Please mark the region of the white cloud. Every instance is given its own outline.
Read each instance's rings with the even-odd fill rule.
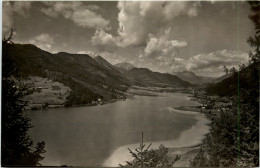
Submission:
[[[146,67],[152,70],[164,72],[176,72],[185,70],[192,71],[199,75],[206,76],[214,77],[218,77],[224,74],[223,65],[225,65],[228,69],[233,67],[238,68],[240,64],[248,62],[248,53],[229,50],[220,50],[209,53],[199,54],[187,59],[181,57],[177,54],[173,56],[158,55],[155,57],[147,57],[142,54],[139,55],[139,59],[133,64],[141,67]]]
[[[84,27],[91,27],[98,28],[111,29],[108,27],[109,21],[104,19],[99,15],[89,10],[86,9],[84,10],[75,11],[72,15],[72,20],[78,25]]]
[[[126,58],[118,56],[117,54],[112,53],[104,51],[105,52],[99,52],[98,55],[99,55],[105,59],[110,63],[114,65],[115,64],[123,62],[127,62],[128,60]]]
[[[78,51],[77,54],[86,54],[93,58],[94,58],[98,56],[99,55],[91,51],[87,51],[81,50],[83,51]]]
[[[110,21],[105,19],[100,15],[95,12],[100,9],[99,8],[99,7],[95,5],[85,5],[81,2],[77,1],[78,2],[44,2],[45,6],[40,10],[44,13],[49,16],[53,18],[55,18],[59,16],[63,16],[64,18],[72,20],[73,22],[79,26],[83,27],[96,28],[101,28],[105,30],[108,30],[112,28],[109,25]]]
[[[233,66],[238,67],[239,64],[244,63],[248,61],[248,53],[244,53],[236,51],[224,50],[218,50],[220,51],[210,52],[212,53],[200,54],[195,56],[188,59],[186,65],[187,70],[193,70],[204,69],[212,67],[221,67],[224,65],[228,66],[226,67],[231,67]]]
[[[95,45],[108,45],[110,44],[115,45],[116,42],[112,35],[104,32],[102,29],[97,29],[99,30],[96,30],[94,35],[91,40],[92,44]]]
[[[198,3],[196,2],[174,2],[170,1],[166,2],[158,2],[150,1],[152,2],[143,1],[139,2],[135,1],[133,2],[121,1],[117,4],[120,11],[118,15],[119,27],[118,32],[121,39],[120,43],[125,46],[132,45],[140,45],[145,44],[149,37],[149,34],[156,35],[161,32],[166,30],[169,27],[173,26],[173,19],[178,16],[183,15],[187,16],[192,17],[197,15],[197,9],[198,5],[193,5]]]
[[[199,54],[190,58],[186,60],[181,58],[175,58],[175,60],[171,65],[171,70],[177,72],[175,71],[180,71],[187,70],[192,71],[199,75],[205,76],[218,77],[224,74],[223,68],[223,64],[224,65],[228,68],[234,67],[237,68],[243,63],[247,64],[248,60],[248,53],[241,52],[229,50],[220,50],[209,53]]]
[[[198,11],[197,8],[200,7],[201,7],[201,5],[200,1],[193,3],[191,8],[189,8],[188,13],[189,18],[190,17],[194,17],[198,15]]]
[[[117,41],[116,40],[112,35],[105,32],[101,29],[97,29],[95,32],[95,33],[91,40],[92,45],[97,47],[99,50],[104,51],[114,51],[117,44],[116,45]]]
[[[42,49],[47,51],[52,52],[52,45],[54,44],[54,40],[53,37],[48,34],[41,34],[37,36],[36,36],[30,40],[29,41],[30,44],[33,44]]]
[[[87,54],[87,52],[85,51],[78,51],[77,54]]]
[[[177,62],[181,62],[185,60],[181,58],[176,58],[178,57],[174,58],[174,60]]]
[[[181,48],[187,46],[187,42],[185,41],[181,41],[173,40],[171,41],[170,41],[172,46],[177,48]]]
[[[2,4],[3,5],[2,10],[2,33],[4,37],[8,32],[9,32],[11,28],[14,28],[15,30],[14,23],[14,15],[17,14],[21,15],[25,17],[26,15],[26,13],[31,6],[31,2],[24,2],[20,1],[16,2],[3,1]]]
[[[41,34],[37,36],[33,39],[36,41],[43,43],[48,43],[53,44],[53,42],[54,42],[52,37],[48,34]]]
[[[168,39],[170,31],[170,29],[167,29],[164,34],[158,37],[157,37],[150,35],[150,38],[144,50],[144,54],[142,54],[143,56],[148,57],[152,59],[153,58],[160,62],[159,65],[160,66],[165,66],[170,64],[170,63],[176,61],[174,60],[177,55],[179,55],[179,48],[181,48],[187,46],[187,43],[184,41],[170,40]]]
[[[97,11],[102,9],[98,6],[96,5],[92,5],[91,4],[87,5],[87,8],[93,11]]]
[[[171,2],[173,1],[165,2],[160,2],[150,1],[152,2],[144,1],[118,1],[118,7],[119,11],[118,18],[119,25],[118,32],[118,36],[113,36],[105,32],[102,32],[102,36],[97,36],[97,31],[93,37],[98,41],[103,43],[98,43],[99,46],[103,45],[104,46],[113,44],[118,47],[135,46],[145,46],[147,41],[151,43],[155,39],[151,39],[151,37],[157,37],[161,34],[169,29],[169,27],[174,27],[173,22],[174,18],[178,16],[185,15],[189,17],[193,17],[197,15],[198,2]],[[174,40],[171,40],[168,45],[176,47],[183,47],[187,45],[186,42],[182,42]],[[104,37],[109,37],[109,42],[102,42]]]

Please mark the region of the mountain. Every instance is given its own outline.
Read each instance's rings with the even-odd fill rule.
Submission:
[[[194,73],[195,72],[187,71],[181,71],[183,72],[178,72],[174,74],[179,77],[179,78],[192,84],[198,84],[209,83],[214,82],[212,81],[216,78],[207,77],[199,76]]]
[[[134,68],[135,68],[135,66],[129,63],[126,62],[120,63],[113,65],[122,70],[130,70]]]
[[[8,67],[14,65],[16,69],[15,77],[21,77],[25,79],[31,76],[38,76],[44,78],[52,79],[69,87],[71,91],[66,101],[65,105],[70,106],[90,103],[98,99],[102,99],[102,101],[107,102],[113,99],[124,98],[125,96],[124,92],[133,85],[146,86],[167,87],[184,88],[192,85],[182,80],[176,76],[169,74],[153,72],[145,68],[136,68],[132,65],[127,63],[119,64],[119,67],[124,67],[126,70],[120,71],[118,67],[112,65],[110,63],[100,56],[93,57],[86,54],[74,54],[63,52],[61,52],[54,54],[44,51],[33,45],[29,44],[7,44],[3,46],[2,65]]]
[[[179,87],[184,88],[182,87],[187,87],[191,86],[191,84],[187,82],[182,80],[178,77],[177,76],[166,73],[164,73],[154,72],[146,68],[132,68],[124,73],[126,76],[134,81],[136,85],[148,86],[159,87],[173,87],[177,88]]]
[[[25,78],[29,76],[38,76],[51,79],[64,84],[72,89],[72,91],[68,97],[66,105],[70,106],[72,105],[92,103],[90,102],[99,98],[105,101],[108,101],[123,96],[122,92],[127,90],[130,85],[128,79],[124,77],[122,73],[113,68],[113,65],[110,64],[101,57],[93,58],[86,54],[73,54],[62,52],[54,54],[44,51],[31,44],[8,44],[3,47],[3,66],[7,66],[14,63],[17,71],[16,76]]]
[[[219,82],[212,85],[207,88],[207,92],[210,94],[224,96],[232,96],[237,95],[239,94],[241,90],[252,90],[256,88],[254,91],[249,94],[249,96],[253,96],[253,94],[259,94],[259,72],[260,62],[256,62],[243,69],[238,73],[236,72],[232,74],[227,78]]]
[[[224,75],[218,78],[213,80],[213,83],[217,83],[220,82],[229,77],[233,74],[229,73],[228,74],[224,74]]]
[[[98,55],[99,56],[94,57],[94,61],[95,60],[101,65],[111,70],[111,71],[118,72],[120,71],[116,68],[116,67],[111,64],[106,60],[102,57]]]

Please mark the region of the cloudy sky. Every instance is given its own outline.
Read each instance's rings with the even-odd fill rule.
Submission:
[[[203,76],[219,76],[223,74],[223,65],[231,67],[247,61],[250,48],[246,42],[247,38],[254,33],[254,26],[248,18],[250,11],[249,5],[245,2],[218,2],[214,1],[190,2],[185,1],[179,2],[168,1],[166,2],[141,2],[135,1],[104,2],[3,2],[2,6],[3,23],[2,30],[4,37],[12,26],[15,30],[14,41],[18,43],[30,43],[50,52],[54,53],[62,51],[72,53],[90,53],[99,54],[113,64],[124,62],[128,62],[138,67],[145,67],[155,71],[172,73],[178,71],[189,70]]]

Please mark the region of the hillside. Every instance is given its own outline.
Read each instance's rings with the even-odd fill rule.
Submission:
[[[126,76],[134,80],[136,85],[145,86],[164,87],[171,87],[180,88],[187,87],[191,86],[191,84],[182,80],[178,77],[170,74],[164,73],[154,72],[146,68],[132,68],[124,73]]]
[[[84,54],[71,54],[63,52],[52,54],[42,50],[33,45],[27,44],[7,44],[3,50],[3,65],[8,66],[9,63],[14,63],[17,71],[16,76],[24,78],[31,76],[38,76],[48,78],[61,83],[71,88],[72,91],[70,95],[67,99],[66,105],[69,106],[73,105],[90,103],[94,100],[100,98],[105,101],[121,97],[123,97],[122,91],[126,91],[129,86],[128,80],[119,72],[110,68],[108,61],[104,67],[104,62],[100,63],[101,58],[96,58],[100,61],[97,61],[88,55]]]
[[[229,77],[233,74],[229,73],[228,74],[224,74],[224,75],[219,77],[219,78],[213,80],[213,83],[217,83],[220,82]]]
[[[65,86],[61,83],[57,82],[55,82],[46,78],[39,77],[33,76],[35,77],[30,77],[27,79],[20,80],[20,82],[26,85],[28,89],[33,90],[35,90],[30,94],[25,96],[23,100],[27,102],[26,110],[27,109],[35,110],[42,109],[49,107],[61,107],[66,103],[66,99],[69,95],[71,91],[69,87]]]
[[[259,90],[259,72],[260,62],[257,62],[245,68],[238,73],[237,72],[233,74],[229,77],[207,88],[208,93],[222,96],[231,96],[238,95],[241,90],[252,90],[252,88],[258,88]],[[257,94],[257,92],[253,93],[251,94]]]
[[[101,65],[111,70],[112,71],[117,72],[115,73],[119,73],[119,71],[116,67],[111,64],[106,60],[102,57],[101,56],[97,56],[93,58]]]
[[[198,84],[209,83],[214,82],[212,81],[216,78],[207,77],[199,76],[194,73],[195,72],[187,71],[181,71],[183,72],[178,72],[174,74],[179,77],[179,78],[192,84]]]

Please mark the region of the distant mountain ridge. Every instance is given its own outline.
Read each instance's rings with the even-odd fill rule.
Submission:
[[[181,79],[188,82],[192,84],[200,84],[209,83],[213,82],[215,78],[211,77],[205,77],[196,75],[194,72],[190,71],[184,71],[175,73],[173,73]]]
[[[115,65],[125,76],[129,78],[130,81],[134,82],[135,85],[147,86],[160,87],[187,87],[191,86],[191,84],[185,81],[174,75],[165,73],[155,72],[152,71],[146,68],[138,68],[133,65],[129,63],[123,62],[124,63],[119,63]]]
[[[182,80],[178,77],[174,75],[166,73],[164,73],[154,72],[146,68],[133,68],[123,73],[127,76],[135,81],[135,85],[136,84],[147,86],[162,87],[187,87],[192,86],[190,83]]]
[[[111,64],[106,60],[102,57],[98,55],[95,57],[94,56],[94,60],[95,60],[100,64],[105,67],[108,68],[113,71],[118,72],[120,71],[116,68],[116,67]]]

